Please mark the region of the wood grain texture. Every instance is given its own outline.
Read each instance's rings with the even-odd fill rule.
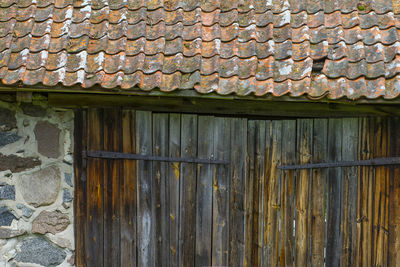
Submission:
[[[179,266],[186,267],[194,266],[195,262],[195,240],[196,232],[195,234],[196,210],[196,199],[197,169],[195,164],[191,163],[181,163],[180,190],[180,217],[179,240]],[[188,115],[184,114],[181,118],[181,156],[184,157],[193,158],[197,156],[197,115]]]
[[[137,173],[138,179],[138,223],[137,225],[138,229],[137,234],[138,242],[137,240],[138,250],[138,267],[155,267],[155,232],[153,220],[153,213],[152,209],[153,205],[153,200],[152,196],[153,192],[152,183],[152,161],[138,161]],[[152,135],[150,134],[152,131],[152,116],[151,112],[137,111],[136,114],[135,126],[136,132],[136,154],[150,155],[152,151]]]
[[[103,163],[101,159],[95,159],[89,158],[87,164],[88,164],[87,169],[87,192],[86,208],[87,216],[87,236],[86,243],[87,247],[86,252],[87,264],[94,266],[103,266],[103,241],[104,237],[103,228],[104,223],[103,218],[104,207],[103,194],[104,181],[103,180]],[[103,150],[103,145],[102,141],[103,139],[103,112],[99,109],[90,109],[88,112],[88,149],[95,150]]]
[[[357,233],[357,198],[358,168],[356,167],[348,167],[346,168],[342,168],[342,197],[341,226],[342,237],[341,262],[343,267],[348,266],[356,266]],[[343,119],[342,145],[343,143],[342,152],[342,160],[346,161],[357,160],[358,158],[358,118],[352,118],[350,119]]]
[[[120,265],[120,178],[120,160],[103,160],[104,174],[104,185],[103,189],[104,209],[103,217],[104,225],[104,242],[103,246],[104,260],[104,266]],[[120,109],[105,109],[103,119],[104,131],[103,146],[105,150],[120,152],[121,128],[121,116]]]
[[[373,203],[373,262],[373,266],[387,266],[388,248],[388,206],[389,184],[389,177],[387,171],[387,166],[377,166],[375,170],[374,198]],[[386,157],[388,148],[387,119],[377,118],[374,125],[374,146],[373,148],[375,157]]]
[[[356,262],[357,266],[372,266],[372,222],[373,218],[372,209],[372,192],[374,176],[374,170],[370,167],[360,167],[359,170],[358,190],[357,221],[357,249]],[[361,159],[368,159],[372,158],[371,141],[374,141],[369,137],[374,135],[370,133],[371,125],[374,125],[371,122],[372,119],[362,118],[359,124],[359,152]]]
[[[294,256],[293,252],[294,244],[293,228],[295,209],[294,210],[295,202],[295,171],[290,170],[282,172],[281,193],[281,222],[280,245],[280,255],[279,266],[284,267],[288,267],[293,266],[293,260]],[[282,122],[282,153],[281,157],[282,159],[281,163],[290,165],[296,163],[296,120],[286,120]]]
[[[311,201],[312,205],[311,207],[312,211],[311,230],[311,266],[324,266],[325,228],[326,197],[327,172],[328,173],[327,169],[314,169],[312,172],[312,192]],[[327,161],[328,119],[314,119],[313,142],[313,147],[312,162],[322,162]]]
[[[366,118],[275,120],[236,118],[159,113],[121,109],[92,109],[76,112],[75,134],[75,183],[77,187],[75,195],[77,266],[297,266],[395,266],[399,264],[397,251],[400,246],[400,215],[398,211],[400,186],[396,178],[400,172],[398,166],[357,167],[288,171],[281,171],[277,167],[282,164],[330,162],[400,155],[397,119]],[[229,165],[202,164],[137,160],[112,160],[81,157],[86,148],[90,150],[104,150],[147,155],[194,158],[211,158],[231,161]]]
[[[215,170],[215,166],[210,164],[199,164],[197,167],[197,187],[196,200],[197,204],[196,221],[196,252],[195,265],[196,267],[211,266],[212,250],[213,222],[213,182]],[[208,158],[214,154],[214,117],[208,116],[199,116],[198,121],[198,134],[199,138],[198,143],[198,158]]]
[[[215,173],[213,179],[213,203],[212,226],[213,224],[212,233],[212,266],[224,266],[228,265],[229,237],[229,190],[230,186],[229,165],[225,164],[215,165]],[[230,160],[230,127],[231,119],[218,117],[215,118],[214,137],[214,150],[213,154],[216,159],[223,160]]]
[[[86,256],[88,244],[85,242],[88,240],[87,233],[87,220],[86,203],[87,199],[86,170],[86,159],[83,158],[81,152],[86,150],[87,142],[87,112],[83,110],[79,110],[75,112],[74,137],[74,163],[75,190],[74,205],[75,227],[75,236],[76,262],[77,266],[86,266],[88,265]]]
[[[312,174],[311,170],[299,170],[296,177],[296,210],[295,243],[295,266],[309,266],[311,259],[310,243],[311,223],[311,215],[310,202],[311,194]],[[312,156],[312,141],[313,121],[310,119],[302,119],[297,121],[297,141],[298,163],[300,164],[309,163]]]
[[[277,121],[267,121],[265,127],[266,125],[265,144],[261,143],[263,148],[265,146],[265,162],[263,157],[265,168],[265,180],[262,192],[265,200],[265,207],[263,225],[264,223],[264,237],[263,266],[278,266],[279,262],[279,214],[281,207],[281,197],[280,193],[281,187],[281,171],[277,169],[277,168],[281,161],[282,133],[282,121],[275,120]]]
[[[342,201],[341,197],[342,183],[342,172],[341,168],[330,168],[328,171],[328,189],[327,228],[326,262],[328,267],[333,266],[340,266],[341,262],[341,231],[340,227],[341,223],[341,217]],[[340,119],[330,119],[328,127],[328,160],[332,162],[342,161],[342,144],[343,121]]]
[[[169,204],[170,206],[169,211],[170,211],[168,223],[169,223],[169,238],[168,261],[170,266],[179,266],[179,243],[180,215],[180,163],[176,162],[168,163],[167,183]],[[181,114],[170,114],[169,119],[169,157],[180,157],[181,151]]]
[[[399,258],[400,245],[400,179],[397,178],[400,177],[400,166],[390,166],[390,176],[389,199],[389,245],[388,266],[393,267],[400,266],[400,256]],[[399,133],[400,127],[400,118],[390,118],[390,156],[396,156],[400,155],[400,137]]]
[[[137,161],[125,160],[121,163],[123,166],[121,180],[120,195],[121,193],[121,204],[120,208],[121,216],[121,250],[120,254],[121,260],[121,266],[134,267],[138,265],[137,258],[137,203],[138,191],[136,169],[137,165]],[[135,122],[135,111],[129,110],[122,110],[122,151],[126,153],[136,153]]]
[[[228,266],[245,266],[245,194],[246,162],[247,140],[247,119],[237,118],[233,118],[231,124],[231,168],[230,207],[229,221],[230,225],[229,230],[229,262]]]
[[[168,225],[170,211],[169,210],[169,204],[168,193],[166,185],[167,162],[154,161],[152,164],[152,203],[152,216],[153,228],[155,232],[155,266],[169,266],[168,258],[169,240],[169,223]],[[153,116],[153,127],[152,131],[153,137],[153,142],[152,155],[159,156],[168,156],[168,145],[169,139],[168,135],[169,131],[169,116],[165,113],[155,113]]]
[[[255,174],[258,191],[258,199],[255,199],[254,203],[255,219],[255,223],[253,232],[256,238],[255,242],[257,246],[254,247],[254,255],[258,258],[259,266],[265,266],[263,254],[265,246],[264,241],[265,218],[266,218],[265,200],[266,194],[265,195],[267,176],[266,169],[268,169],[270,164],[269,161],[266,161],[266,154],[268,150],[267,142],[270,140],[269,132],[271,124],[270,121],[258,121],[257,124],[256,134],[255,165]]]
[[[254,190],[257,185],[255,174],[254,166],[255,158],[255,151],[256,121],[248,121],[247,147],[246,166],[245,189],[245,266],[256,266],[255,261],[258,259],[254,259],[254,249],[258,250],[257,243],[255,243],[256,238],[253,231],[254,219],[254,208],[253,201],[258,200],[255,196]]]

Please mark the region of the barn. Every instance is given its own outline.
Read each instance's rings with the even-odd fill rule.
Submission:
[[[104,0],[0,0],[0,266],[122,266],[165,267],[246,266],[400,266],[400,135],[400,0]]]

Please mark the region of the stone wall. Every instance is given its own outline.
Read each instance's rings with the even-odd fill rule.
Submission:
[[[72,158],[73,142],[73,112],[69,110],[63,110],[48,107],[44,98],[40,96],[35,96],[32,103],[20,103],[0,101],[0,267],[7,266],[74,266],[73,202],[74,188]]]

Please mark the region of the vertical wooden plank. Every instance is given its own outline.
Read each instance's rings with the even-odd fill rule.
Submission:
[[[356,266],[356,251],[357,245],[356,241],[357,225],[357,179],[358,175],[357,171],[358,167],[348,167],[346,168],[342,168],[342,200],[343,206],[341,214],[342,250],[342,257],[341,261],[343,267],[349,267]],[[358,160],[358,118],[343,118],[342,151],[342,160],[347,161]]]
[[[387,248],[388,236],[388,205],[389,183],[387,170],[387,166],[377,166],[375,170],[374,199],[373,212],[374,216],[373,223],[373,240],[374,248],[373,255],[374,257],[373,262],[374,266],[387,266],[388,246]],[[388,139],[387,130],[387,119],[381,118],[377,118],[374,127],[374,157],[387,157],[387,152]]]
[[[74,149],[74,157],[75,195],[74,207],[75,223],[75,230],[76,262],[77,266],[87,266],[86,255],[86,250],[87,244],[85,243],[88,238],[87,235],[88,234],[86,224],[87,220],[86,205],[87,194],[86,181],[86,159],[82,159],[82,151],[86,151],[87,141],[87,112],[84,110],[77,110],[75,113],[74,136],[74,140],[75,144]]]
[[[312,179],[312,208],[311,235],[311,266],[323,266],[324,264],[325,231],[325,215],[326,193],[326,189],[327,169],[314,169]],[[312,162],[325,162],[327,159],[328,119],[314,119],[313,142],[313,147]]]
[[[341,189],[342,191],[341,182],[341,168],[330,168],[328,171],[328,198],[327,221],[326,267],[335,266],[340,266],[341,258],[341,237],[340,220],[342,200],[341,199]],[[330,119],[328,129],[328,160],[331,162],[341,161],[342,149],[342,134],[343,130],[342,119]]]
[[[154,161],[152,164],[152,206],[153,228],[155,232],[155,266],[169,266],[168,258],[169,242],[169,202],[167,198],[166,178],[167,170],[167,163],[158,161]],[[162,113],[153,114],[153,145],[152,154],[158,156],[168,156],[168,127],[169,121],[168,114]]]
[[[176,162],[168,163],[168,173],[167,184],[170,209],[169,220],[169,239],[168,262],[171,267],[175,267],[179,265],[179,231],[180,227],[179,223],[180,209],[180,163]],[[180,131],[181,127],[181,115],[177,114],[170,114],[169,119],[169,157],[180,157],[181,145]]]
[[[213,226],[212,231],[212,266],[227,266],[228,262],[229,238],[228,240],[229,226],[229,188],[230,184],[229,177],[229,165],[215,165],[215,173],[213,183],[214,190],[213,191],[213,215],[212,222]],[[215,118],[214,141],[214,157],[217,159],[230,161],[230,119],[218,117]]]
[[[400,166],[396,165],[390,167],[390,180],[389,203],[389,244],[388,267],[395,267],[400,266],[400,259],[399,255],[400,247],[400,183]],[[391,118],[390,121],[390,156],[400,156],[400,137],[399,133],[400,129],[400,118]]]
[[[256,237],[253,236],[254,215],[253,204],[254,200],[255,178],[254,168],[255,154],[255,148],[256,122],[253,120],[249,120],[248,123],[247,146],[246,168],[245,189],[245,267],[256,266],[254,262],[253,255],[253,241]]]
[[[194,266],[195,258],[195,236],[196,208],[196,164],[190,163],[181,163],[180,203],[180,218],[179,241],[179,253],[180,261],[179,265],[186,267]],[[197,115],[187,115],[182,115],[181,132],[181,157],[194,158],[197,156]]]
[[[121,218],[121,266],[132,267],[137,266],[137,253],[136,249],[137,239],[136,235],[137,227],[137,190],[136,161],[130,160],[125,160],[122,162],[123,168],[121,180],[121,202],[120,206]],[[122,151],[125,153],[136,153],[135,126],[135,111],[131,110],[122,110]]]
[[[137,233],[138,241],[138,266],[149,267],[155,266],[154,243],[155,232],[153,228],[152,207],[153,206],[152,199],[152,189],[151,185],[152,171],[152,161],[144,161],[140,160],[137,167],[138,185],[138,229]],[[152,131],[152,116],[151,112],[137,111],[136,114],[135,126],[136,132],[136,140],[137,144],[136,149],[136,154],[150,155],[152,151],[152,135],[150,134]]]
[[[371,191],[374,177],[374,169],[370,167],[359,167],[358,190],[357,219],[357,245],[356,266],[372,266],[372,222],[373,218],[372,209]],[[371,127],[371,118],[361,118],[359,125],[359,157],[362,159],[369,159],[372,157],[371,144],[373,133],[370,133]]]
[[[104,260],[104,266],[120,265],[120,216],[119,211],[120,188],[119,184],[120,180],[119,174],[120,166],[118,160],[108,159],[104,161],[104,186],[103,190],[104,200],[104,211],[103,215],[104,221],[104,242],[103,246]],[[120,109],[104,109],[104,135],[103,146],[106,151],[115,151],[119,152],[120,146],[120,132],[121,128],[120,121]]]
[[[265,145],[266,149],[265,171],[266,175],[264,189],[265,203],[264,236],[264,266],[278,266],[279,262],[279,211],[281,207],[280,194],[280,177],[281,171],[277,168],[281,161],[282,137],[282,121],[275,120],[271,122],[267,122],[266,129],[266,140]]]
[[[257,125],[257,129],[255,159],[255,183],[257,183],[258,193],[258,199],[255,199],[254,206],[255,215],[254,236],[256,237],[255,244],[258,246],[255,246],[254,254],[258,259],[259,266],[264,266],[265,259],[263,256],[265,246],[264,241],[264,234],[266,215],[266,208],[265,206],[267,194],[266,196],[267,184],[266,169],[270,169],[271,161],[266,159],[266,155],[270,150],[270,145],[269,141],[271,140],[270,136],[271,122],[262,120],[264,121],[258,121]]]
[[[213,179],[215,166],[211,164],[197,164],[197,191],[196,195],[197,202],[196,225],[196,252],[195,265],[196,267],[209,266],[211,265],[212,247],[212,231],[213,227],[212,223],[213,215]],[[203,158],[210,158],[214,153],[214,117],[210,116],[199,116],[198,121],[198,157]]]
[[[86,212],[88,221],[86,222],[87,230],[87,238],[85,242],[87,245],[87,262],[94,266],[103,266],[103,189],[103,165],[101,159],[89,158],[87,164],[87,187]],[[103,111],[100,109],[88,109],[88,150],[102,150],[103,148],[102,142],[103,138]]]
[[[228,266],[245,266],[245,262],[244,258],[245,252],[245,206],[244,208],[245,200],[245,188],[246,166],[247,136],[247,119],[235,118],[231,122],[231,180],[230,203],[230,212],[229,241],[230,245],[229,258],[229,262]]]
[[[281,171],[282,186],[281,193],[281,223],[280,246],[280,258],[279,262],[281,267],[288,267],[293,266],[293,262],[294,254],[293,256],[294,240],[293,232],[294,212],[295,188],[295,175],[293,170]],[[282,164],[296,164],[296,157],[295,153],[296,149],[296,120],[284,120],[282,123]]]
[[[311,177],[312,173],[311,170],[299,170],[296,179],[296,213],[295,236],[295,266],[309,266],[310,262],[310,238],[311,228],[310,224],[311,212],[310,206],[311,188],[312,181]],[[309,119],[302,119],[297,121],[297,141],[298,163],[301,164],[309,163],[311,159],[312,155],[311,156],[312,151],[313,121]]]

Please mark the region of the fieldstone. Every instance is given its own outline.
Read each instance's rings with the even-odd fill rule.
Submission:
[[[38,158],[28,157],[25,158],[19,157],[15,155],[5,155],[0,153],[0,171],[4,171],[9,170],[12,172],[20,172],[29,169],[33,168],[41,164],[41,162]]]
[[[6,206],[0,208],[0,226],[10,226],[13,220],[16,219],[16,218]]]
[[[73,266],[75,265],[75,252],[73,253],[72,254],[69,260],[68,261],[69,264]]]
[[[18,184],[23,197],[26,202],[35,207],[52,204],[56,200],[58,193],[60,190],[61,177],[59,167],[51,166],[28,175],[22,175],[19,177]]]
[[[72,174],[70,173],[64,173],[64,179],[67,184],[71,187],[73,187],[72,178]]]
[[[50,241],[60,247],[69,249],[70,250],[74,250],[73,246],[72,245],[71,241],[65,238],[56,236],[51,234],[47,234],[46,237],[49,238]]]
[[[21,137],[16,134],[17,133],[8,132],[4,132],[0,131],[0,148],[9,144],[11,144],[19,140]]]
[[[20,236],[26,233],[26,231],[24,230],[18,229],[20,230],[13,230],[8,228],[0,227],[0,239],[7,239],[15,237]]]
[[[68,215],[64,214],[59,211],[50,212],[46,211],[42,211],[34,220],[32,224],[32,233],[37,233],[41,234],[50,233],[55,234],[63,231],[67,228],[70,223],[70,221],[68,217]]]
[[[73,198],[69,190],[67,189],[63,189],[63,202],[68,203],[72,201],[73,199]]]
[[[15,186],[13,185],[4,184],[0,184],[0,200],[15,200]]]
[[[36,124],[34,131],[36,138],[38,146],[38,152],[44,156],[51,158],[58,158],[60,154],[59,143],[60,129],[54,124],[45,121],[41,121]]]
[[[4,131],[8,131],[17,127],[17,122],[15,116],[15,112],[7,109],[1,108],[0,109],[0,130]]]
[[[32,103],[21,103],[21,105],[20,106],[24,114],[27,115],[34,117],[44,117],[46,114],[46,109],[42,107],[37,105],[33,105]]]
[[[34,210],[31,209],[20,203],[15,206],[22,211],[23,216],[27,217],[27,218],[31,217],[31,214],[32,216]]]
[[[34,263],[42,265],[48,267],[53,267],[61,264],[64,260],[66,256],[66,252],[59,248],[53,245],[44,239],[42,238],[28,238],[30,239],[25,239],[22,243],[20,250],[17,254],[15,258],[16,261],[21,262],[30,263]]]

